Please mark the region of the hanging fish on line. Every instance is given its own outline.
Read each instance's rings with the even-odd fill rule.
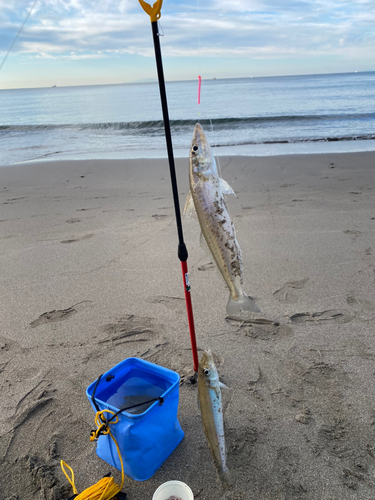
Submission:
[[[250,313],[260,313],[258,306],[244,293],[242,288],[244,277],[241,254],[241,250],[237,241],[234,225],[229,216],[224,198],[224,194],[234,194],[233,190],[228,183],[219,177],[215,159],[211,151],[210,146],[201,125],[197,122],[194,132],[190,152],[189,180],[190,190],[185,206],[184,215],[189,216],[196,212],[201,228],[201,245],[207,247],[230,292],[230,296],[226,308],[227,315],[234,318],[243,319],[248,319]]]
[[[226,464],[226,453],[224,431],[223,413],[220,387],[228,388],[219,381],[219,377],[212,354],[209,350],[204,352],[199,363],[198,374],[198,395],[204,431],[217,468],[220,480],[224,488],[228,489],[231,485],[229,475],[229,471]]]

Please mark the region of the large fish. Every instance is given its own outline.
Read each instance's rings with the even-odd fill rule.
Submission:
[[[228,316],[246,319],[247,313],[260,312],[256,304],[244,293],[242,288],[244,275],[240,248],[236,238],[235,228],[227,210],[224,194],[234,194],[233,190],[224,180],[219,177],[215,159],[211,152],[210,147],[201,125],[197,123],[194,132],[190,152],[190,161],[189,176],[190,192],[185,207],[185,215],[191,215],[195,210],[202,230],[201,239],[202,245],[207,246],[215,262],[217,267],[230,291],[230,296],[226,309]]]
[[[211,351],[209,350],[204,352],[199,364],[198,373],[198,394],[203,425],[206,437],[214,459],[219,475],[219,477],[224,487],[230,487],[229,472],[226,463],[226,455],[222,404],[220,387],[224,386],[219,380],[218,374]]]

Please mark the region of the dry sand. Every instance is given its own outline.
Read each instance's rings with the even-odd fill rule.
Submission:
[[[100,375],[128,356],[137,356],[178,371],[185,381],[180,388],[179,420],[186,438],[153,477],[142,484],[126,478],[124,488],[130,500],[150,500],[158,485],[173,478],[188,483],[199,500],[215,500],[223,497],[203,432],[197,402],[197,387],[187,382],[192,364],[167,160],[131,160],[127,161],[79,161],[24,164],[0,169],[1,311],[0,354],[0,499],[67,499],[72,493],[58,463],[62,458],[73,467],[79,492],[97,481],[112,468],[97,457],[88,436],[94,424],[94,413],[85,395],[86,387]],[[223,391],[228,462],[235,487],[227,499],[373,500],[375,496],[375,349],[374,344],[375,296],[375,153],[265,157],[229,157],[220,159],[224,177],[238,194],[227,201],[243,254],[246,292],[254,297],[269,324],[243,324],[225,319],[225,308],[229,293],[199,246],[199,226],[195,220],[183,220],[199,349],[211,348],[220,360],[219,373],[230,389]],[[188,190],[187,160],[176,161],[182,207]],[[120,474],[112,469],[118,482]]]

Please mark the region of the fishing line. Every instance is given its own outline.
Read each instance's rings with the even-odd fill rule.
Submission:
[[[200,29],[201,31],[200,18],[200,0],[197,0],[197,5],[198,33],[198,93],[197,104],[200,105],[201,95],[201,42],[201,34]],[[200,113],[201,112],[197,111],[198,120],[199,122],[199,117]]]
[[[38,0],[35,0],[24,21],[23,22],[16,35],[4,58],[0,65],[0,72],[6,60],[11,52],[14,45],[22,31],[36,4]]]
[[[197,8],[198,30],[198,64],[199,68],[198,83],[198,94],[197,98],[198,110],[201,102],[201,86],[202,82],[201,71],[201,34],[200,11],[200,0],[197,0]],[[219,157],[218,155],[214,154],[215,159],[216,157],[219,176],[221,178],[221,169]],[[211,131],[214,138],[214,131],[212,121],[210,117]],[[216,145],[212,144],[213,151],[216,153]],[[198,119],[198,123],[199,121],[200,112],[198,111],[197,113]]]
[[[199,74],[201,74],[201,32],[200,13],[200,0],[197,0],[197,5],[198,15],[197,20],[198,18],[198,56],[199,70]]]
[[[198,81],[198,94],[197,98],[198,110],[201,102],[201,86],[202,82],[201,71],[201,34],[200,11],[200,0],[197,0],[197,8],[198,30],[198,64],[199,68]],[[221,169],[219,157],[217,154],[214,154],[215,159],[216,157],[219,177],[221,177]],[[212,121],[210,117],[211,131],[214,138],[214,131]],[[216,153],[216,148],[216,144],[212,144],[213,152]],[[198,123],[199,121],[200,112],[198,111],[197,113],[198,119]]]
[[[222,177],[221,170],[220,160],[218,155],[216,153],[216,141],[214,142],[212,146],[214,152],[214,156],[217,161],[217,168],[220,179]],[[213,124],[211,118],[210,119],[211,129],[212,135],[214,138],[214,133]]]
[[[158,31],[157,35],[160,37],[163,37],[164,36],[164,32],[160,22],[160,20],[158,20],[157,23],[158,27]]]

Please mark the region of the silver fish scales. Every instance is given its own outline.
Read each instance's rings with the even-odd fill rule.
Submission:
[[[234,225],[230,218],[224,198],[224,194],[234,194],[233,190],[224,180],[219,177],[215,159],[211,152],[210,146],[200,124],[196,124],[193,136],[190,152],[190,159],[189,178],[190,192],[185,207],[184,215],[190,215],[195,209],[202,232],[201,239],[203,246],[207,246],[212,257],[230,292],[230,296],[226,309],[228,316],[246,319],[249,313],[256,313],[260,311],[256,304],[244,293],[242,288],[244,277],[241,250],[237,240]]]
[[[198,395],[204,431],[216,465],[221,482],[226,489],[230,486],[229,472],[226,463],[226,454],[223,415],[221,393],[220,387],[226,387],[219,380],[218,374],[211,351],[209,350],[204,352],[200,361],[198,371]]]

